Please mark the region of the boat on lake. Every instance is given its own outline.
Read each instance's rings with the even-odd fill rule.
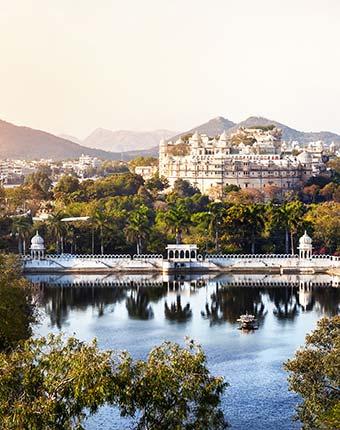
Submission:
[[[254,315],[248,314],[246,311],[246,314],[240,316],[240,318],[236,320],[238,321],[240,326],[239,329],[252,330],[256,329],[258,328],[257,323],[257,321]]]

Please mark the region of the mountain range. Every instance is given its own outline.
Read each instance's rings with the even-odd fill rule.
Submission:
[[[163,129],[151,131],[135,131],[123,130],[113,131],[101,128],[95,130],[81,142],[76,142],[88,147],[93,147],[107,151],[122,152],[141,150],[147,150],[158,145],[161,139],[168,139],[177,134],[177,132]]]
[[[219,116],[182,133],[178,133],[167,130],[158,130],[146,132],[122,131],[112,131],[104,129],[97,129],[82,141],[70,135],[57,136],[43,131],[16,125],[0,120],[0,159],[39,159],[43,158],[57,160],[76,158],[82,154],[86,154],[105,159],[120,159],[129,160],[139,155],[148,156],[158,156],[158,144],[161,138],[168,140],[176,141],[178,137],[196,131],[212,136],[220,135],[224,130],[229,136],[241,126],[250,127],[261,125],[275,125],[283,130],[283,140],[289,141],[296,140],[302,143],[319,140],[329,143],[333,141],[340,143],[340,135],[328,131],[314,132],[305,132],[297,130],[276,121],[261,117],[252,116],[237,124],[225,118]]]
[[[240,127],[250,127],[259,126],[274,125],[282,130],[282,139],[286,141],[298,141],[303,144],[312,141],[322,140],[327,143],[334,141],[336,142],[340,142],[340,135],[328,131],[312,132],[305,132],[294,129],[277,121],[257,116],[252,116],[238,123],[235,123],[223,117],[217,117],[203,124],[197,126],[185,132],[179,134],[171,138],[173,142],[181,136],[195,132],[204,133],[211,137],[220,135],[225,130],[228,137]]]

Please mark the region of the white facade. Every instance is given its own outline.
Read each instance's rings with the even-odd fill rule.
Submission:
[[[312,255],[312,239],[305,233],[299,240],[299,255],[273,254],[235,254],[199,255],[197,245],[191,244],[167,245],[167,259],[160,255],[72,255],[68,254],[45,256],[45,248],[43,238],[37,233],[31,240],[31,257],[22,257],[24,271],[34,273],[57,273],[120,272],[157,272],[170,273],[179,271],[206,272],[234,272],[257,273],[327,273],[331,271],[340,272],[340,256]]]
[[[169,181],[171,187],[178,178],[186,180],[199,188],[202,193],[208,194],[212,187],[218,186],[222,187],[228,184],[236,185],[242,188],[254,188],[265,191],[266,187],[274,186],[283,190],[287,190],[299,188],[305,180],[309,178],[316,169],[312,154],[306,151],[296,157],[292,155],[285,155],[282,148],[280,137],[281,131],[275,128],[271,130],[253,129],[241,129],[229,138],[224,132],[218,139],[212,139],[203,134],[195,133],[185,142],[180,138],[175,142],[161,140],[159,154],[159,170],[160,176],[165,176]]]

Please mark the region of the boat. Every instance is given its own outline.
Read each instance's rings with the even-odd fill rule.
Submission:
[[[237,318],[237,322],[239,322],[240,326],[239,328],[242,329],[249,330],[253,330],[258,328],[257,323],[257,321],[254,315],[249,314],[246,312],[247,313],[243,315],[242,314],[238,320]]]

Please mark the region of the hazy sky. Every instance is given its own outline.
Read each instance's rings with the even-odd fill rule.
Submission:
[[[82,138],[96,128],[148,130],[158,128],[165,128],[182,131],[220,115],[237,122],[251,115],[261,115],[278,120],[299,129],[340,131],[340,0],[19,0],[0,0],[0,119],[57,133],[68,133]]]

